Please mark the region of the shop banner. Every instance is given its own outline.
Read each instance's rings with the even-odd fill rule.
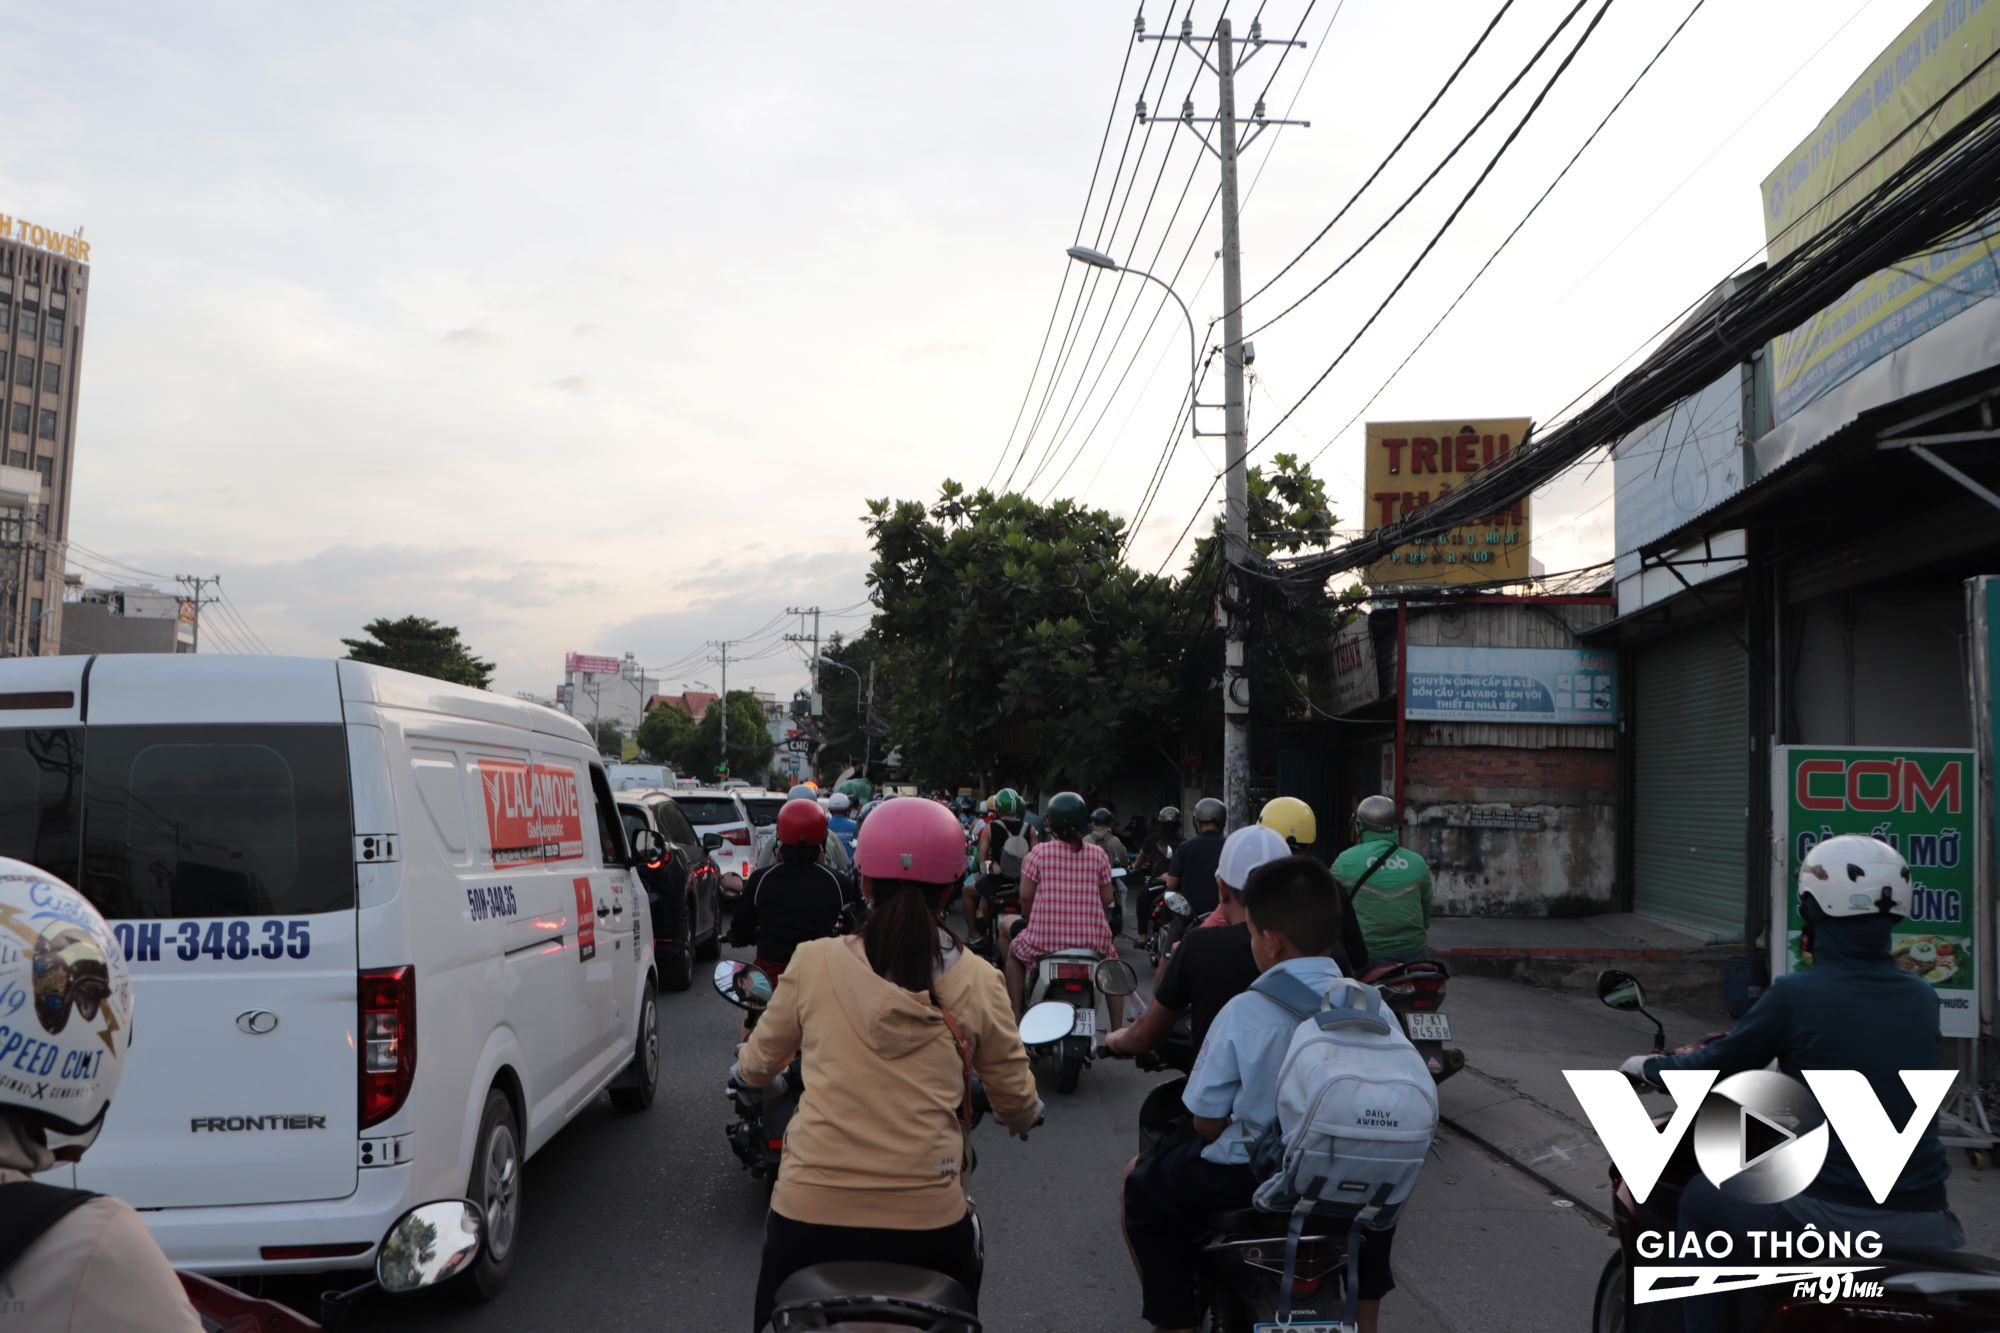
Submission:
[[[1606,650],[1554,649],[1458,648],[1413,645],[1408,648],[1406,719],[1413,720],[1590,725],[1616,723],[1616,653]]]
[[[1370,532],[1405,517],[1470,481],[1475,475],[1504,461],[1527,437],[1532,422],[1526,418],[1369,423],[1365,427],[1366,528]],[[1365,581],[1371,588],[1417,588],[1531,578],[1528,503],[1525,499],[1507,509],[1401,546],[1366,570]]]
[[[1911,916],[1895,928],[1891,954],[1898,967],[1932,984],[1941,999],[1941,1032],[1947,1037],[1973,1037],[1978,1033],[1975,805],[1978,788],[1976,755],[1964,750],[1869,748],[1779,747],[1775,754],[1773,808],[1778,817],[1783,870],[1774,889],[1783,909],[1772,917],[1786,921],[1785,944],[1775,970],[1789,973],[1812,965],[1802,950],[1796,887],[1802,857],[1818,842],[1840,834],[1870,835],[1894,846],[1910,864],[1913,884]]]
[[[501,869],[582,859],[585,853],[578,773],[567,767],[482,758],[476,762],[483,790],[494,869]]]

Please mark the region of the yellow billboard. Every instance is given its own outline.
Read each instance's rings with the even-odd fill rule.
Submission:
[[[1933,0],[1846,92],[1818,126],[1762,183],[1769,259],[1777,262],[1816,236],[1928,144],[2000,91],[2000,60],[1967,79],[2000,45],[2000,5],[1986,0]],[[1975,239],[1926,253],[1867,277],[1825,310],[1773,342],[1774,417],[1781,421],[1853,374],[1994,292],[1994,262],[1986,240]]]
[[[1469,481],[1475,474],[1500,462],[1527,437],[1531,422],[1526,418],[1381,423],[1366,424],[1366,525],[1369,532],[1405,517]],[[1397,548],[1368,569],[1364,581],[1377,590],[1525,580],[1530,576],[1527,500],[1510,508]]]

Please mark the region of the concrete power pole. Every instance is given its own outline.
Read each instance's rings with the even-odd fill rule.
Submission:
[[[1210,39],[1194,37],[1191,20],[1183,20],[1179,34],[1141,35],[1142,40],[1182,41],[1217,76],[1218,108],[1216,117],[1198,119],[1189,100],[1178,117],[1148,117],[1143,100],[1138,107],[1141,121],[1179,120],[1217,156],[1220,165],[1221,263],[1223,277],[1226,440],[1224,568],[1221,590],[1226,650],[1222,684],[1224,715],[1223,756],[1225,802],[1230,831],[1250,822],[1249,797],[1250,755],[1250,682],[1244,670],[1244,642],[1250,630],[1245,618],[1229,608],[1243,605],[1238,571],[1249,554],[1245,348],[1242,342],[1238,156],[1267,126],[1310,122],[1267,119],[1261,100],[1253,110],[1250,131],[1239,140],[1235,101],[1235,74],[1266,46],[1305,46],[1301,40],[1267,40],[1254,19],[1242,58],[1237,59],[1230,20],[1217,22],[1213,60],[1200,48]],[[1212,145],[1198,125],[1214,125],[1217,131]]]
[[[811,656],[809,660],[809,714],[817,716],[817,702],[820,692],[818,682],[821,607],[787,607],[786,614],[804,616],[810,614],[814,620],[811,634],[788,634],[783,636],[785,641],[811,644]]]
[[[720,766],[724,770],[721,776],[725,779],[732,775],[729,770],[728,745],[728,688],[727,681],[730,641],[716,641],[715,645],[719,651],[720,678],[721,692],[717,703],[721,710],[719,722],[719,750]]]
[[[192,650],[198,654],[199,644],[201,610],[203,606],[220,599],[203,597],[203,589],[211,584],[219,585],[220,575],[206,576],[175,576],[175,582],[191,589],[193,595],[188,599],[194,607],[194,617],[192,625]]]

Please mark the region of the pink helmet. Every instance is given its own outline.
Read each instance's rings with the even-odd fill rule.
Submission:
[[[931,884],[954,884],[966,874],[966,835],[955,817],[946,808],[931,801],[900,799],[884,803],[864,822],[856,844],[853,863],[860,874],[871,879],[908,880]]]

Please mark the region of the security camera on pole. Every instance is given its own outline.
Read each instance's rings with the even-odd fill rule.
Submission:
[[[1183,19],[1178,35],[1139,33],[1139,40],[1181,41],[1218,77],[1218,107],[1215,117],[1197,118],[1189,100],[1178,117],[1150,117],[1142,99],[1136,112],[1141,122],[1178,120],[1220,161],[1221,261],[1223,278],[1226,441],[1224,563],[1220,602],[1226,649],[1223,676],[1224,735],[1223,739],[1224,795],[1230,831],[1250,822],[1249,680],[1244,671],[1243,642],[1249,627],[1234,608],[1242,605],[1237,571],[1249,554],[1245,382],[1246,348],[1242,341],[1238,169],[1238,154],[1269,125],[1309,125],[1308,121],[1268,120],[1261,101],[1255,106],[1250,131],[1239,141],[1235,104],[1235,75],[1266,46],[1306,46],[1302,40],[1265,40],[1259,23],[1253,19],[1246,49],[1238,60],[1228,18],[1219,21],[1213,38],[1196,38],[1191,20]],[[1217,126],[1214,143],[1199,126]],[[1201,48],[1212,43],[1215,49],[1213,60]]]

